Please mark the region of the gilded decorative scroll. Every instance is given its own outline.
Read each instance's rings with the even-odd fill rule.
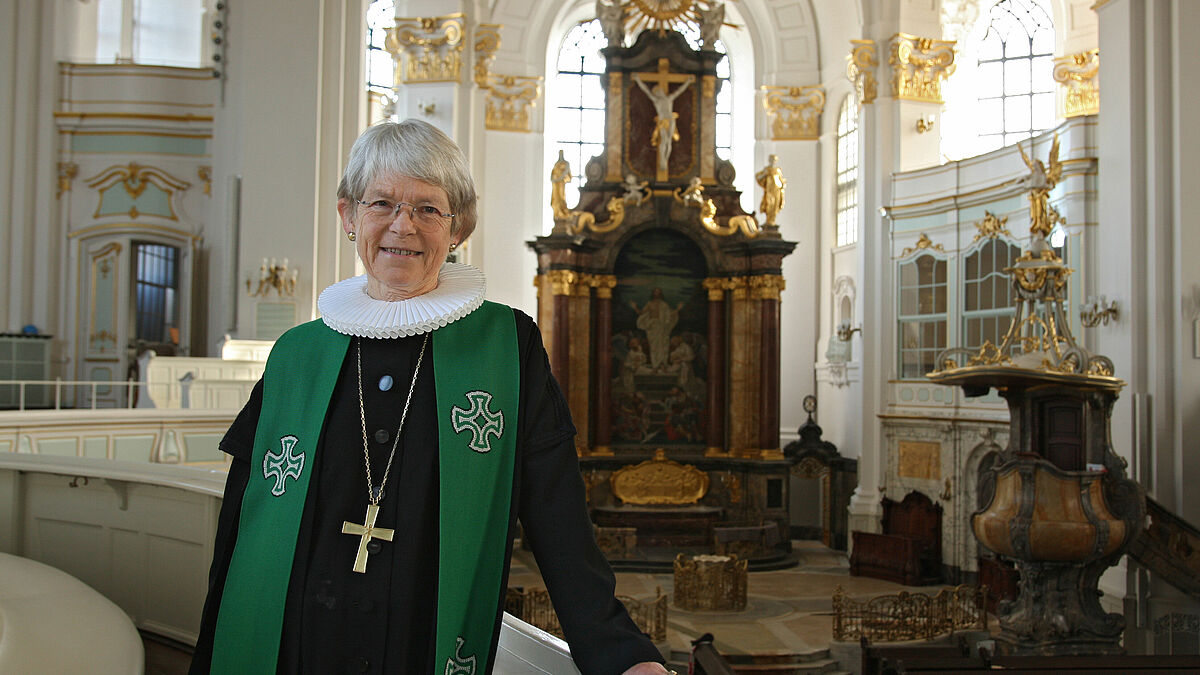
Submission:
[[[1099,114],[1099,92],[1098,87],[1099,49],[1087,51],[1056,58],[1052,76],[1064,89],[1064,103],[1063,116],[1067,118]]]
[[[74,179],[78,173],[78,164],[71,162],[59,162],[57,166],[58,176],[58,181],[56,197],[61,197],[62,193],[70,191]]]
[[[693,466],[681,464],[666,458],[664,449],[657,449],[653,458],[635,465],[623,467],[614,472],[610,480],[613,494],[624,503],[642,505],[654,504],[678,505],[695,504],[708,492],[709,478],[707,474]]]
[[[87,180],[87,186],[96,189],[101,196],[93,217],[125,215],[135,219],[140,215],[153,215],[172,220],[178,220],[171,202],[174,192],[186,189],[191,185],[171,175],[162,169],[131,162],[126,165],[114,165]],[[122,187],[122,191],[116,191],[118,185]]]
[[[428,82],[459,82],[461,73],[463,45],[464,17],[462,12],[440,17],[397,18],[395,26],[388,29],[385,47],[397,62],[396,81],[405,83]]]
[[[769,86],[761,87],[764,93],[763,104],[771,124],[773,140],[816,140],[819,136],[820,117],[825,103],[825,93],[820,85],[795,87]]]
[[[475,31],[474,53],[474,80],[478,87],[489,88],[490,68],[501,42],[500,35],[501,24],[479,24]]]
[[[875,70],[878,65],[876,50],[876,44],[874,40],[851,40],[852,47],[851,52],[847,59],[847,78],[854,84],[859,106],[872,103],[877,98],[877,81],[875,75]]]
[[[903,478],[937,480],[941,478],[941,459],[940,455],[941,443],[935,442],[900,440],[898,444],[898,475]]]
[[[531,131],[532,107],[541,94],[542,77],[503,75],[490,74],[488,82],[486,102],[485,125],[487,129],[508,131],[527,132]]]
[[[955,66],[954,41],[940,40],[919,37],[899,32],[891,40],[888,64],[892,66],[891,89],[893,96],[898,99],[938,103],[942,103],[941,81],[954,72]]]
[[[932,250],[944,253],[945,250],[942,244],[934,244],[926,233],[922,233],[913,247],[906,247],[901,253],[900,258],[906,257],[915,252],[922,250]]]
[[[994,214],[986,210],[984,219],[975,223],[975,225],[978,231],[972,243],[984,238],[995,239],[1002,234],[1010,238],[1014,237],[1006,228],[1008,217],[999,218]]]

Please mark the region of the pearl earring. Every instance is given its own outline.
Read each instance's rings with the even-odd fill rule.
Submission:
[[[352,231],[347,233],[347,239],[352,242],[356,241],[356,236],[355,232]]]

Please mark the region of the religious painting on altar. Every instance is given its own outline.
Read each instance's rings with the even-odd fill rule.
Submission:
[[[708,352],[707,345],[708,299],[702,284],[707,275],[706,262],[701,250],[687,236],[664,228],[645,231],[629,240],[618,255],[614,271],[619,282],[613,292],[612,441],[617,444],[668,446],[705,444]]]

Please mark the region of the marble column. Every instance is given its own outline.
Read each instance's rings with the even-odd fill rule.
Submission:
[[[725,397],[726,367],[726,311],[725,294],[729,280],[715,277],[706,279],[703,283],[708,292],[709,307],[708,322],[708,350],[709,358],[707,370],[708,383],[707,422],[706,436],[707,440],[706,456],[721,456],[727,454],[725,439],[726,403]]]

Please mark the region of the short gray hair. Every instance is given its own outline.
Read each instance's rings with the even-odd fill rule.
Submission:
[[[411,177],[443,189],[447,194],[451,211],[455,214],[451,224],[451,234],[461,235],[459,241],[465,240],[474,230],[477,219],[477,196],[466,158],[460,147],[446,134],[429,123],[414,118],[398,122],[385,121],[367,128],[353,144],[337,193],[338,199],[361,200],[369,182],[378,176],[393,175]]]

